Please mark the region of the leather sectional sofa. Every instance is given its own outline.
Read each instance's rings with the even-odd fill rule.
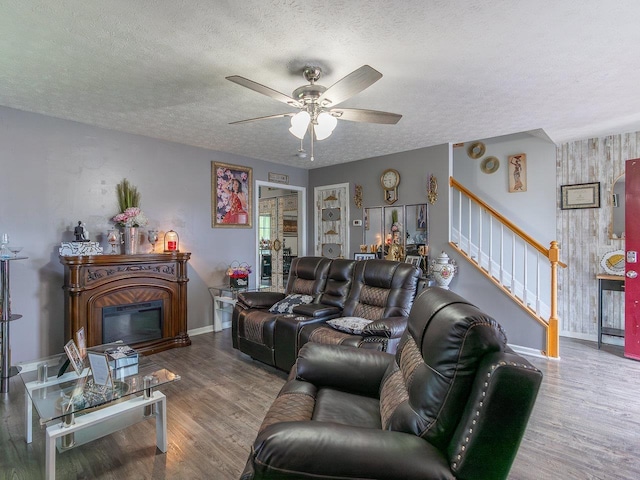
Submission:
[[[453,292],[434,287],[425,289],[414,302],[405,331],[395,354],[343,346],[308,343],[303,346],[287,381],[267,413],[258,432],[241,480],[274,479],[388,479],[407,480],[442,479],[495,480],[507,478],[526,428],[542,378],[541,372],[507,346],[505,333],[497,322]]]
[[[285,293],[265,292],[240,292],[232,317],[232,339],[234,347],[256,359],[285,371],[289,371],[295,362],[299,349],[307,342],[338,344],[390,352],[394,353],[406,325],[407,318],[419,286],[421,270],[407,263],[382,260],[371,260],[359,261],[344,259],[331,260],[324,257],[300,257],[293,260]],[[344,317],[371,321],[359,331],[340,331],[325,322]],[[305,298],[305,302],[294,306],[286,303],[294,297]]]

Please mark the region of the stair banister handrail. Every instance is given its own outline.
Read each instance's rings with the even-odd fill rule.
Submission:
[[[557,291],[558,287],[557,272],[558,266],[566,269],[567,265],[559,260],[559,245],[557,241],[551,241],[550,246],[548,249],[538,242],[525,232],[457,181],[451,176],[449,180],[450,187],[457,189],[465,195],[469,200],[474,202],[489,213],[501,223],[542,255],[548,259],[550,263],[551,275],[550,284],[551,282],[550,316],[548,320],[544,320],[535,315],[534,317],[537,321],[543,324],[546,329],[546,344],[547,346],[546,355],[552,358],[559,358],[559,319],[557,315]]]
[[[450,177],[450,186],[455,188],[461,191],[468,197],[488,211],[495,217],[499,219],[501,223],[511,230],[526,241],[530,245],[546,257],[549,258],[550,254],[550,250],[545,247],[493,208],[465,187],[452,177]],[[565,268],[568,266],[557,259],[556,260],[559,266]]]

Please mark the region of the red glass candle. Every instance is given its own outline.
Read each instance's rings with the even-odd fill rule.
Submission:
[[[178,236],[176,232],[172,230],[166,232],[164,240],[164,252],[179,252],[179,240]]]

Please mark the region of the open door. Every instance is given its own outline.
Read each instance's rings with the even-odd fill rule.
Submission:
[[[286,287],[291,263],[294,258],[305,255],[305,240],[303,228],[306,216],[304,198],[305,191],[303,187],[283,186],[257,182],[258,188],[258,198],[259,226],[257,231],[258,235],[258,255],[257,288],[272,291],[283,292]]]
[[[625,173],[625,249],[626,253],[625,266],[625,338],[624,355],[629,358],[640,360],[640,220],[640,159],[626,160]]]

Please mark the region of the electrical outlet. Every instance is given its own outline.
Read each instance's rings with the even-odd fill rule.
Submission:
[[[354,220],[353,221],[353,226],[357,227],[361,227],[362,225],[362,220],[358,219]]]

